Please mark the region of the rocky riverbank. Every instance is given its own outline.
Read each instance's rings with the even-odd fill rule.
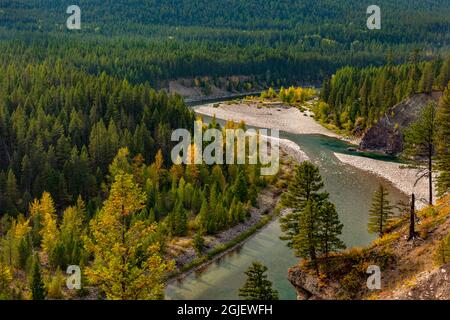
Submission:
[[[389,181],[398,189],[407,195],[414,193],[419,201],[417,201],[417,207],[422,208],[426,206],[426,202],[428,199],[428,181],[425,177],[415,184],[418,176],[418,169],[403,168],[405,166],[398,163],[382,161],[369,158],[336,153],[333,154],[342,162],[350,165],[356,168],[373,173]]]

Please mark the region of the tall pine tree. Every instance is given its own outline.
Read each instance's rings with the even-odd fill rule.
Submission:
[[[239,296],[247,300],[278,300],[278,292],[272,288],[272,284],[267,278],[266,271],[268,270],[267,267],[258,262],[253,262],[249,269],[244,273],[247,275],[247,279],[242,288],[239,289]]]
[[[420,118],[403,131],[404,143],[404,150],[402,155],[403,159],[409,163],[409,167],[419,169],[417,181],[423,178],[428,178],[429,197],[428,201],[431,206],[433,203],[433,159],[436,149],[436,134],[437,128],[436,111],[436,107],[435,103],[430,103],[422,110]]]
[[[438,114],[437,116],[438,120],[437,149],[436,166],[439,172],[437,180],[438,195],[442,195],[450,190],[450,82],[447,88],[444,93],[440,107],[438,109]]]
[[[384,186],[380,184],[377,190],[374,194],[370,211],[370,217],[368,227],[369,232],[373,233],[377,233],[381,237],[385,233],[386,227],[391,218],[393,214],[392,209],[394,208],[390,204],[388,197],[388,193]]]

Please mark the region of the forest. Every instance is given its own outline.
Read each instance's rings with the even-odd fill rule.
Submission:
[[[450,14],[450,8],[445,0],[430,0],[411,3],[407,0],[397,1],[380,1],[379,5],[383,8],[383,26],[382,30],[368,31],[366,25],[366,8],[363,4],[348,0],[339,2],[331,1],[252,1],[234,0],[225,5],[220,1],[179,1],[175,4],[170,1],[105,1],[91,0],[82,3],[82,28],[78,31],[67,31],[64,24],[68,16],[65,11],[70,3],[63,1],[0,1],[0,34],[3,65],[13,61],[55,62],[56,56],[65,64],[98,76],[103,72],[113,77],[133,83],[149,82],[153,87],[164,87],[165,81],[182,77],[246,75],[255,77],[255,82],[268,86],[278,87],[299,82],[317,83],[330,76],[339,68],[349,65],[356,67],[371,65],[381,66],[387,62],[387,52],[391,49],[393,62],[397,64],[406,61],[413,50],[418,48],[424,52],[424,60],[448,51],[450,25],[447,18]]]
[[[281,88],[279,96],[270,88],[261,98],[276,98],[291,104],[298,104],[314,94],[314,90],[293,87],[299,84],[322,86],[321,95],[324,101],[317,113],[320,120],[352,132],[370,127],[388,107],[413,93],[444,89],[449,80],[450,5],[447,0],[397,1],[379,0],[383,15],[383,29],[370,32],[366,26],[366,4],[354,1],[230,0],[168,1],[87,0],[80,3],[82,27],[77,32],[65,29],[69,1],[47,0],[0,0],[0,299],[56,299],[81,297],[115,299],[163,299],[165,281],[176,266],[166,255],[166,246],[173,238],[190,238],[198,256],[203,255],[204,239],[247,220],[259,194],[274,179],[259,176],[259,165],[175,165],[170,160],[172,130],[182,128],[192,131],[195,116],[180,96],[167,93],[168,82],[182,78],[201,83],[200,76],[216,81],[220,77],[247,76],[246,84],[227,82],[228,91],[251,91],[253,87]],[[324,230],[317,250],[326,253],[345,247],[338,238],[342,228],[334,208],[323,191],[320,204],[305,203],[311,214],[320,209],[323,218],[316,227]],[[83,269],[82,285],[72,293],[63,292],[64,270],[73,263]],[[222,127],[214,121],[208,126],[220,129],[246,127],[228,122]],[[254,268],[261,277],[266,268],[255,264]],[[251,285],[242,290],[243,297],[251,296]],[[274,298],[276,293],[266,289],[265,297]],[[318,178],[315,167],[304,167]]]
[[[391,107],[415,93],[430,93],[434,90],[444,91],[450,79],[450,55],[443,59],[438,59],[426,62],[419,62],[419,51],[414,51],[407,63],[399,65],[388,64],[382,67],[370,67],[364,68],[346,67],[338,70],[332,78],[324,80],[321,96],[323,102],[316,109],[316,118],[325,123],[330,123],[336,127],[352,134],[360,134],[375,123]]]

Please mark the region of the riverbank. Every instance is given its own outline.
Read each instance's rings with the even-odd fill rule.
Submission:
[[[383,161],[362,157],[337,153],[334,153],[337,159],[342,162],[364,171],[370,172],[389,181],[398,189],[409,196],[413,191],[418,199],[423,201],[417,201],[416,205],[420,209],[426,206],[425,202],[428,198],[428,180],[424,178],[419,181],[415,187],[414,185],[417,179],[418,170],[416,169],[402,168],[402,164]]]
[[[204,237],[205,243],[205,249],[202,256],[198,256],[192,246],[192,239],[184,238],[179,238],[168,244],[169,259],[175,259],[177,269],[170,276],[167,282],[168,285],[173,282],[184,278],[191,273],[201,269],[240,247],[259,230],[264,227],[280,214],[278,206],[283,188],[287,185],[286,180],[289,176],[295,164],[308,160],[308,156],[302,151],[298,145],[289,140],[277,138],[280,147],[280,171],[271,184],[260,192],[257,199],[257,206],[250,208],[250,218],[246,221],[212,236],[208,236]],[[271,143],[276,138],[270,137],[266,137]]]
[[[414,239],[409,239],[410,225],[409,217],[405,216],[398,218],[390,224],[388,231],[383,237],[377,239],[369,246],[362,248],[354,248],[333,255],[321,272],[320,278],[306,265],[296,265],[290,268],[288,278],[296,289],[298,299],[305,300],[311,299],[332,300],[338,299],[403,300],[448,300],[450,296],[450,288],[447,284],[450,265],[447,252],[443,252],[443,248],[448,245],[445,239],[450,231],[450,195],[440,198],[433,207],[425,208],[416,212],[417,222],[415,227],[416,235]],[[381,273],[381,287],[376,290],[370,290],[367,285],[367,268],[372,265],[379,266]]]
[[[359,139],[345,137],[334,132],[324,127],[315,121],[312,112],[308,110],[302,111],[295,107],[291,107],[281,104],[272,107],[256,101],[242,101],[238,103],[233,102],[231,103],[207,104],[195,108],[195,112],[199,114],[218,118],[224,120],[230,120],[236,122],[244,121],[247,125],[260,127],[261,128],[276,129],[295,134],[319,134],[347,141],[354,144],[359,144]],[[308,108],[308,101],[304,107]]]

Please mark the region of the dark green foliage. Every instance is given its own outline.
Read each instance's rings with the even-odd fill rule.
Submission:
[[[64,207],[75,202],[79,194],[87,201],[102,202],[101,184],[105,183],[109,165],[120,147],[128,146],[132,158],[140,152],[147,162],[153,161],[158,149],[153,140],[159,141],[163,156],[168,159],[172,145],[169,141],[172,128],[192,127],[193,114],[184,104],[180,97],[168,96],[162,92],[156,92],[147,85],[132,86],[126,81],[119,81],[108,76],[104,73],[96,77],[63,65],[60,60],[53,65],[47,64],[24,64],[16,63],[0,67],[0,80],[3,88],[0,94],[0,212],[15,215],[19,211],[27,211],[30,199],[39,197],[44,190],[50,192],[58,207]],[[112,115],[112,110],[117,110],[117,117]]]
[[[364,68],[346,67],[338,70],[331,80],[325,80],[321,96],[326,103],[319,106],[316,111],[316,117],[324,122],[332,124],[351,133],[361,134],[365,128],[370,127],[378,121],[380,117],[384,115],[388,109],[414,93],[431,93],[433,88],[442,90],[445,86],[438,79],[447,78],[445,64],[449,65],[450,55],[444,62],[439,60],[425,63],[408,63],[396,66],[372,67]],[[443,70],[439,71],[440,64]]]
[[[387,225],[391,219],[393,214],[392,209],[394,208],[390,204],[388,197],[388,193],[384,186],[380,184],[377,190],[373,196],[372,205],[370,211],[370,216],[368,228],[369,232],[373,233],[377,233],[381,237],[385,233]]]
[[[433,161],[436,151],[436,134],[437,130],[436,107],[435,103],[429,103],[422,111],[418,120],[413,123],[403,131],[404,145],[404,150],[402,154],[402,158],[409,163],[410,167],[419,168],[419,175],[417,181],[423,178],[428,178],[429,197],[428,201],[431,206],[433,202]]]
[[[330,252],[335,252],[346,248],[346,247],[342,240],[339,239],[339,235],[341,235],[343,227],[343,224],[340,222],[339,217],[334,204],[326,200],[321,206],[319,215],[320,223],[319,237],[320,245],[320,252],[327,257]]]
[[[284,206],[293,210],[280,219],[281,224],[281,228],[284,233],[281,239],[288,241],[288,246],[294,248],[297,256],[310,260],[318,273],[317,257],[321,254],[327,258],[329,253],[338,251],[345,248],[345,244],[339,239],[343,226],[340,222],[338,215],[334,206],[328,199],[328,193],[319,191],[323,188],[323,184],[318,167],[309,162],[304,162],[296,167],[293,179],[289,184],[288,190],[284,195],[282,201]]]
[[[197,232],[194,237],[193,242],[193,246],[198,256],[200,256],[202,255],[205,244],[204,239],[201,233],[199,232]]]
[[[437,130],[437,146],[436,167],[439,171],[439,175],[437,179],[438,194],[443,195],[450,190],[450,83],[449,83],[437,112],[438,129]]]
[[[239,296],[247,300],[278,300],[278,292],[272,288],[272,284],[267,278],[266,271],[268,270],[267,267],[258,262],[253,262],[252,264],[245,273],[247,276],[246,282],[244,284],[239,290]]]
[[[46,297],[46,290],[42,277],[40,264],[39,260],[36,256],[35,259],[33,267],[31,283],[30,285],[32,294],[32,299],[35,300],[44,300]]]
[[[284,206],[288,208],[293,208],[292,212],[288,213],[280,219],[281,223],[281,228],[285,235],[281,239],[288,241],[288,245],[292,247],[292,238],[298,235],[300,228],[299,224],[300,222],[302,213],[308,204],[311,206],[313,202],[317,204],[321,202],[329,196],[326,192],[319,192],[323,187],[323,182],[318,167],[309,162],[304,162],[295,168],[295,172],[292,180],[289,185],[288,190],[283,196],[282,201]]]
[[[31,238],[28,236],[21,239],[18,246],[18,265],[22,270],[26,270],[27,266],[27,264],[31,256],[32,252],[32,243]]]
[[[247,199],[248,191],[248,185],[245,173],[241,170],[238,173],[236,181],[234,187],[234,192],[237,199],[241,201],[245,201]]]

